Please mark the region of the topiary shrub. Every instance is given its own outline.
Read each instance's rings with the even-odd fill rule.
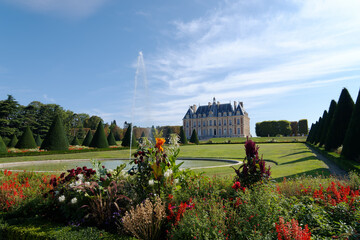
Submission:
[[[199,140],[195,129],[194,129],[191,136],[190,141],[191,143],[195,143],[197,146],[199,144]]]
[[[37,135],[36,139],[35,140],[36,143],[38,147],[40,147],[42,143],[43,140],[41,139],[40,135]]]
[[[15,134],[14,134],[7,146],[9,147],[7,148],[14,148],[16,145],[18,141],[18,140]]]
[[[68,150],[69,145],[67,137],[65,133],[64,127],[61,119],[59,115],[57,115],[54,119],[46,136],[40,147],[41,149],[52,150]]]
[[[37,146],[31,130],[29,126],[28,126],[23,133],[19,139],[19,140],[15,146],[16,148],[23,149],[28,149],[37,148]]]
[[[111,130],[107,138],[108,144],[111,146],[117,145],[115,138],[112,132]]]
[[[132,141],[132,142],[131,146],[136,148],[137,144],[134,134],[131,139],[132,124],[128,124],[128,127],[123,139],[121,145],[126,147],[130,146],[130,141]]]
[[[185,145],[188,143],[184,130],[182,125],[180,128],[180,143],[181,143]]]
[[[91,128],[87,133],[87,134],[84,140],[83,141],[82,145],[85,146],[89,146],[93,138],[93,136],[91,130]]]
[[[0,137],[0,153],[7,153],[7,148],[1,136]]]
[[[108,148],[109,146],[105,133],[104,128],[102,122],[99,122],[97,129],[89,146],[91,147],[98,148]]]
[[[72,141],[71,144],[73,146],[80,145],[78,138],[75,136]]]

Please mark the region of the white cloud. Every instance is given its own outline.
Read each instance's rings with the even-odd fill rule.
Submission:
[[[88,16],[92,14],[109,0],[1,0],[12,4],[17,5],[36,12],[51,14],[55,14],[63,16],[79,18]]]

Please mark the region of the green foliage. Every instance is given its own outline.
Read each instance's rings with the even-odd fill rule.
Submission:
[[[87,119],[86,118],[84,122],[83,127],[92,129],[93,130],[97,129],[98,124],[103,121],[100,117],[96,116],[91,116],[91,117]]]
[[[15,134],[14,134],[11,139],[7,146],[10,148],[14,148],[16,145],[18,141],[18,140]]]
[[[92,140],[93,136],[91,130],[91,128],[87,133],[85,139],[83,141],[82,145],[85,146],[89,146]]]
[[[104,128],[102,122],[99,122],[97,129],[95,133],[89,146],[91,147],[100,148],[105,148],[109,147],[109,146],[105,133]]]
[[[130,145],[130,141],[132,141],[132,142],[131,146],[136,148],[137,144],[134,134],[131,139],[132,125],[133,124],[128,124],[128,127],[125,134],[123,140],[122,138],[122,142],[121,145],[125,147],[129,147]]]
[[[313,134],[312,139],[312,143],[316,145],[318,142],[319,137],[321,129],[323,122],[323,118],[321,117],[320,116],[318,122],[317,120],[316,128]]]
[[[185,146],[188,142],[185,134],[184,128],[183,130],[183,126],[181,126],[180,129],[180,143],[184,144]]]
[[[0,101],[0,136],[6,137],[10,138],[13,135],[17,133],[17,129],[19,126],[20,122],[16,117],[19,113],[19,105],[12,95],[8,95],[8,99]]]
[[[112,132],[111,130],[107,138],[108,143],[110,146],[117,145],[116,141]]]
[[[19,139],[15,147],[21,149],[29,149],[36,148],[37,146],[37,145],[34,138],[31,130],[30,127],[26,127],[25,131],[23,133]]]
[[[341,93],[333,118],[331,121],[327,137],[325,144],[325,148],[327,151],[331,150],[336,149],[341,146],[344,140],[345,136],[350,120],[354,106],[354,103],[347,89],[345,87]]]
[[[41,149],[52,150],[68,150],[69,145],[68,140],[65,133],[64,128],[61,117],[58,114],[54,119],[46,136],[40,147]]]
[[[327,136],[329,129],[328,131],[331,121],[333,118],[337,104],[335,100],[332,100],[330,104],[328,113],[324,123],[323,131],[321,133],[319,144],[320,147],[325,144],[325,143]]]
[[[287,136],[291,134],[291,129],[290,122],[285,120],[282,120],[278,121],[265,121],[257,123],[256,124],[256,135],[258,136],[265,137],[269,136],[273,137],[277,135],[280,135]]]
[[[303,119],[299,120],[299,134],[302,134],[307,135],[308,133],[308,123],[307,119]]]
[[[199,144],[199,140],[195,129],[194,129],[191,136],[190,141],[192,143],[194,143],[198,145]]]
[[[1,136],[0,137],[0,153],[7,153],[7,148]]]
[[[341,155],[346,157],[346,158],[360,161],[360,143],[359,139],[360,133],[360,90],[357,97],[357,99],[356,104],[352,113],[351,119],[349,123],[343,145],[343,147]]]
[[[325,124],[327,120],[328,112],[325,110],[324,109],[323,116],[321,117],[321,121],[319,121],[319,128],[314,140],[314,144],[316,144],[320,143],[322,134],[325,132],[327,132],[325,128]]]
[[[77,137],[78,136],[74,136],[72,141],[70,145],[74,146],[79,145],[80,145],[79,141]]]
[[[41,145],[43,140],[41,139],[40,135],[37,135],[36,139],[35,140],[37,146],[40,147]]]
[[[292,122],[290,122],[291,131],[291,135],[296,136],[297,136],[299,127],[298,126],[298,122],[294,121]]]

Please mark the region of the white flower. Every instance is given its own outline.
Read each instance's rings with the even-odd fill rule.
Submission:
[[[73,183],[72,183],[68,185],[70,186],[68,187],[72,188],[76,185]]]
[[[173,172],[171,169],[169,169],[164,173],[164,177],[167,178],[171,176]]]
[[[82,184],[82,182],[79,178],[79,180],[75,182],[75,186],[78,186]]]
[[[71,198],[71,203],[74,204],[78,203],[77,202],[77,198],[75,196],[72,200]]]
[[[84,182],[85,186],[89,187],[90,186],[90,182],[85,182],[85,184]]]
[[[77,176],[81,182],[82,180],[83,182],[84,178],[83,174],[78,174]]]
[[[154,180],[149,180],[149,185],[152,186],[154,185]]]
[[[55,192],[55,196],[59,194],[59,191],[55,191],[54,194]]]
[[[66,196],[62,195],[58,198],[59,202],[64,202],[65,201],[65,197]]]
[[[174,183],[177,184],[179,183],[179,179],[174,179]]]

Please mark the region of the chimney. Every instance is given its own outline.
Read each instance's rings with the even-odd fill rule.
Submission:
[[[193,108],[194,113],[196,113],[197,109],[197,104],[196,106],[194,103]]]
[[[240,102],[241,107],[243,108],[243,102]]]
[[[234,100],[234,110],[236,110],[237,104],[236,100],[235,102]]]
[[[217,101],[217,105],[219,108],[220,103],[221,102]]]
[[[208,107],[212,106],[211,105],[211,102],[208,102]]]

